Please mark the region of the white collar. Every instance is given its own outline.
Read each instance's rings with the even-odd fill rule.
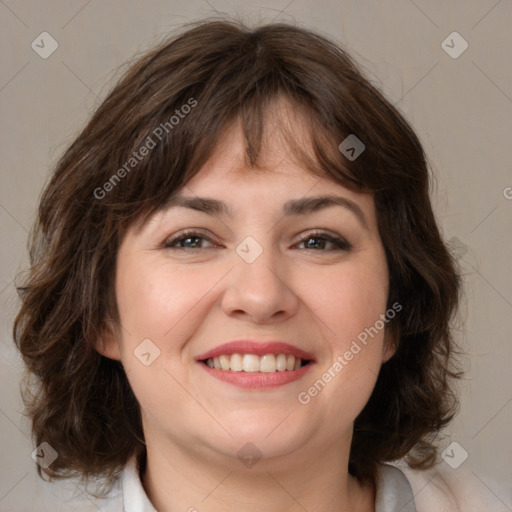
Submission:
[[[155,508],[154,508],[146,494],[139,476],[139,468],[137,458],[134,456],[130,458],[123,471],[122,478],[123,512],[157,512]]]
[[[376,507],[375,512],[395,512],[399,510],[402,512],[416,512],[412,490],[408,480],[404,474],[397,467],[386,464],[381,464],[378,471],[377,482]],[[151,503],[145,492],[139,476],[139,472],[138,463],[136,457],[132,457],[126,465],[122,474],[122,484],[123,506],[124,512],[157,512]]]

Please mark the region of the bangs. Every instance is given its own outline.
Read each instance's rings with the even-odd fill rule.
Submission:
[[[286,150],[287,158],[299,167],[320,178],[330,179],[352,190],[371,193],[374,185],[366,178],[365,167],[353,165],[344,157],[338,147],[346,135],[340,127],[328,126],[307,98],[295,95],[288,91],[276,90],[271,97],[268,93],[253,94],[234,112],[220,109],[212,113],[212,103],[208,104],[208,115],[200,110],[200,99],[196,107],[168,133],[159,129],[165,124],[164,120],[141,136],[124,160],[130,161],[129,154],[137,154],[144,145],[155,145],[144,160],[114,188],[105,201],[117,215],[121,232],[132,224],[137,224],[139,228],[145,224],[151,216],[165,208],[171,198],[197,174],[213,155],[225,136],[233,126],[242,131],[244,142],[244,167],[252,172],[265,172],[265,163],[270,145],[277,140]]]

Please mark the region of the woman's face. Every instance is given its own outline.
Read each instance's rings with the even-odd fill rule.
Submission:
[[[106,356],[121,360],[141,408],[147,444],[163,439],[201,455],[233,457],[249,442],[265,457],[282,456],[350,443],[353,422],[370,397],[382,362],[393,354],[384,345],[384,317],[388,292],[388,267],[378,231],[372,196],[357,194],[332,181],[315,177],[291,161],[277,137],[269,137],[264,172],[245,168],[243,162],[243,139],[237,124],[232,126],[208,163],[177,193],[182,198],[214,200],[225,205],[225,211],[210,207],[207,211],[175,205],[154,215],[141,229],[130,228],[117,254],[116,293],[122,327],[118,338],[106,337],[99,349]],[[303,201],[322,196],[338,197],[341,203],[309,209]],[[301,351],[312,361],[298,371],[283,368],[296,367],[291,356]],[[226,343],[252,339],[252,343],[221,348],[216,352],[221,358],[208,361],[207,353]],[[279,346],[262,344],[275,341],[286,344]],[[303,205],[292,210],[293,201]]]

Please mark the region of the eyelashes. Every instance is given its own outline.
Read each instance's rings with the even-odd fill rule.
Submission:
[[[304,250],[309,250],[317,252],[348,251],[352,249],[352,245],[342,238],[330,234],[322,231],[314,231],[302,237],[294,246],[305,244]],[[196,252],[202,250],[214,248],[216,244],[206,235],[196,230],[190,230],[181,233],[177,236],[167,239],[163,245],[165,249],[189,252]],[[182,243],[187,243],[191,241],[204,241],[205,240],[214,245],[211,247],[187,247],[182,245]],[[321,241],[320,244],[315,244],[307,245],[314,240]],[[332,248],[329,250],[324,248],[330,244]]]
[[[334,245],[338,250],[349,251],[353,248],[347,241],[340,237],[333,236],[323,232],[309,234],[301,239],[298,243],[300,244],[314,240],[323,240],[324,242],[328,242]],[[307,249],[314,250],[318,249],[309,248]],[[324,252],[331,252],[329,251],[321,251]]]

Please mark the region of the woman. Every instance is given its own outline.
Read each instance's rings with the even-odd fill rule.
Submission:
[[[380,512],[470,509],[461,492],[430,483],[427,494],[417,490],[436,476],[436,436],[453,417],[458,406],[451,382],[460,374],[453,361],[454,345],[448,325],[457,308],[460,281],[437,226],[428,195],[429,177],[422,146],[404,118],[363,76],[343,49],[311,31],[285,24],[270,24],[253,30],[235,21],[216,20],[196,23],[136,61],[97,110],[86,127],[62,157],[42,197],[31,249],[32,266],[26,283],[18,289],[23,302],[14,326],[15,339],[30,372],[38,377],[38,392],[25,396],[38,446],[55,455],[37,467],[49,477],[78,476],[104,484],[97,502],[101,510],[147,511],[316,510]]]

